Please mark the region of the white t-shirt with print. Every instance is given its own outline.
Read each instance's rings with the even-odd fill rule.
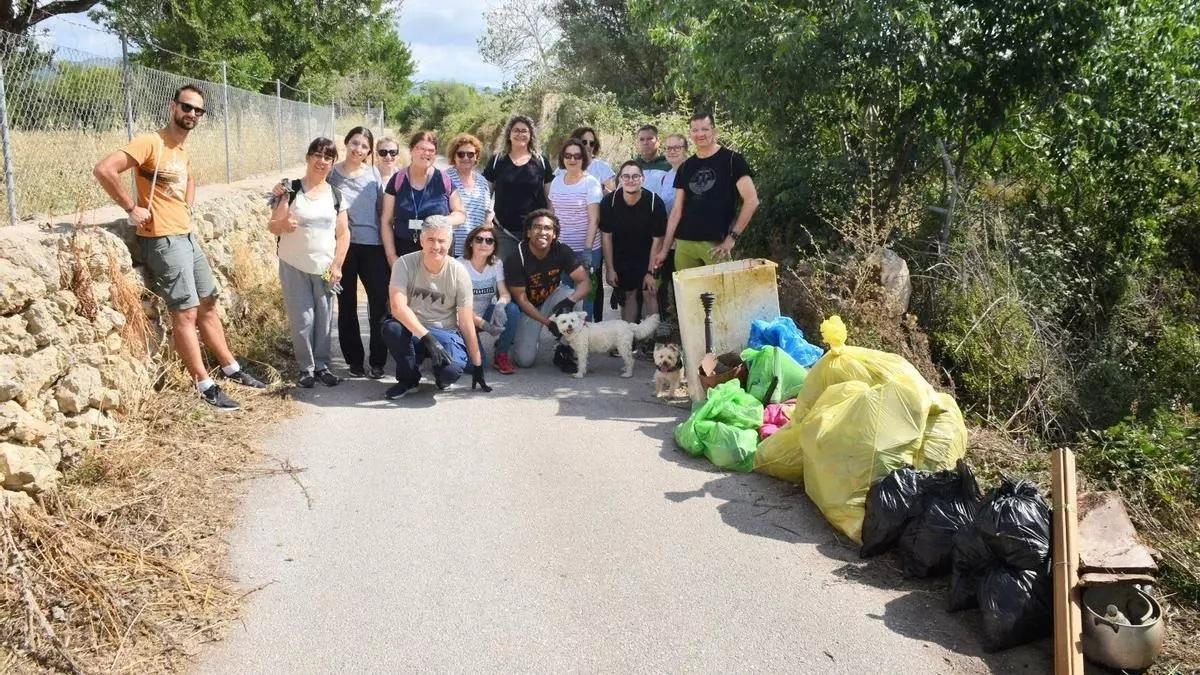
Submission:
[[[479,271],[467,260],[463,258],[456,259],[465,267],[470,277],[473,293],[473,310],[476,315],[483,316],[489,306],[498,299],[499,283],[504,282],[504,274],[502,264],[498,262],[494,264],[486,265],[483,271]]]

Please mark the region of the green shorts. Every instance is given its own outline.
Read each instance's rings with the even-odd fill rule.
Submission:
[[[722,242],[715,241],[676,240],[674,259],[675,271],[681,271],[697,267],[711,265],[717,262],[716,258],[712,255],[711,250]]]
[[[171,312],[187,310],[199,306],[201,299],[216,295],[219,290],[209,263],[194,234],[154,237],[138,236],[137,241],[151,289],[163,298]]]

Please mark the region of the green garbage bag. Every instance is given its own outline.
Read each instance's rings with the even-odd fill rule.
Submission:
[[[709,390],[707,400],[693,412],[689,418],[675,429],[675,441],[684,451],[693,456],[706,456],[715,466],[741,472],[750,472],[754,466],[754,455],[758,439],[758,429],[762,424],[764,409],[762,403],[742,389],[739,381],[735,379],[721,384]]]
[[[803,387],[808,371],[796,362],[787,352],[777,347],[768,345],[758,349],[748,348],[741,353],[741,359],[749,368],[746,391],[765,405],[772,403],[779,403],[796,397]]]

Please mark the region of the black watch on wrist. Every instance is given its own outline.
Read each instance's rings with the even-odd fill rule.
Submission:
[[[732,240],[736,242],[740,237],[741,233],[731,230],[728,235]]]
[[[136,204],[124,210],[127,214],[131,214],[132,210],[136,209]]]

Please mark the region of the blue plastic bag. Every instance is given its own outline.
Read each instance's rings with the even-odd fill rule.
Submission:
[[[806,341],[802,332],[790,317],[781,316],[771,321],[754,320],[751,326],[748,343],[749,348],[760,348],[768,345],[778,347],[787,353],[798,363],[806,368],[811,367],[825,352],[819,347],[811,344]]]

